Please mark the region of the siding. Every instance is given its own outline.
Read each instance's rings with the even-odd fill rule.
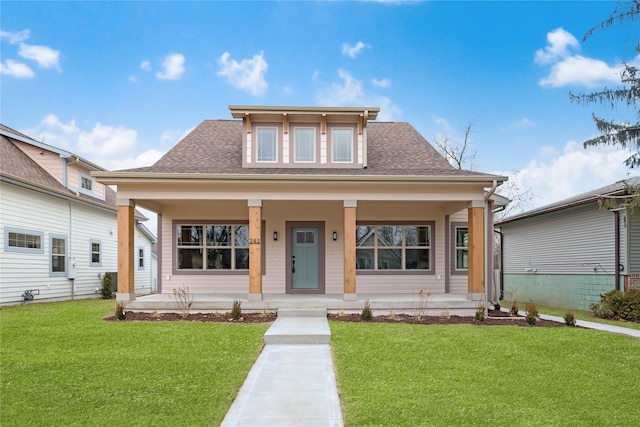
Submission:
[[[34,300],[98,297],[101,286],[101,278],[104,273],[117,271],[117,221],[115,212],[72,201],[68,201],[3,182],[0,189],[0,223],[2,227],[0,234],[0,304],[22,302],[22,293],[28,289],[37,289],[41,292]],[[43,253],[33,254],[5,251],[5,227],[29,230],[43,233]],[[76,270],[76,277],[73,281],[67,277],[51,277],[49,273],[50,267],[50,239],[51,235],[61,235],[67,238],[67,249],[68,271],[75,262]],[[91,241],[99,241],[101,245],[101,266],[91,266]],[[136,292],[149,292],[148,278],[144,289],[136,271]],[[150,244],[147,252],[150,257]]]
[[[597,274],[614,274],[616,270],[614,264],[614,218],[612,213],[598,209],[596,204],[581,206],[508,224],[502,226],[504,241],[504,272],[509,274],[524,273],[527,268],[537,269],[538,274],[585,274],[594,272],[594,268],[598,269]]]
[[[55,153],[35,146],[14,140],[15,145],[37,163],[59,182],[63,184],[64,171],[63,168],[64,161]]]
[[[624,274],[640,274],[640,219],[629,216],[626,221],[627,233],[625,233],[627,236],[628,260],[627,264],[628,266],[625,270]],[[625,226],[624,222],[621,220],[621,226]]]

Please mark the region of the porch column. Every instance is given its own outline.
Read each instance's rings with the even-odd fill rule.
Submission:
[[[262,244],[261,240],[262,234],[262,200],[248,200],[249,214],[249,289],[248,300],[262,300]]]
[[[481,299],[484,292],[484,286],[485,282],[484,273],[484,254],[485,250],[484,237],[484,201],[472,201],[468,209],[468,229],[469,233],[468,242],[468,293],[470,298],[476,300]]]
[[[135,282],[134,259],[134,231],[135,227],[134,220],[135,201],[128,199],[117,200],[118,243],[118,249],[117,253],[118,263],[118,271],[117,284],[116,301],[131,301],[135,300],[135,290],[134,286]]]
[[[344,266],[344,300],[356,300],[356,213],[357,201],[353,200],[344,200],[344,227],[343,231],[344,239],[344,258],[343,262]]]

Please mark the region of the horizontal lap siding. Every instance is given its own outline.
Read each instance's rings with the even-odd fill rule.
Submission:
[[[565,210],[504,225],[502,229],[504,240],[503,246],[504,254],[504,273],[524,273],[526,268],[535,268],[539,274],[584,274],[592,272],[597,266],[599,274],[614,274],[614,218],[612,213],[598,209],[597,205],[590,205]]]
[[[0,260],[1,303],[20,302],[22,293],[28,289],[40,289],[40,295],[36,296],[36,300],[65,298],[97,296],[96,289],[101,288],[101,280],[97,274],[116,270],[117,230],[115,213],[74,202],[69,202],[31,190],[9,184],[2,183],[0,198],[2,208],[0,220],[3,228],[0,237],[0,249],[2,253]],[[5,227],[22,229],[43,233],[43,253],[37,254],[4,252]],[[72,289],[72,281],[66,277],[49,277],[51,251],[50,244],[50,234],[67,236],[67,258],[76,264],[75,289]],[[102,241],[102,267],[90,267],[90,243],[91,239]]]

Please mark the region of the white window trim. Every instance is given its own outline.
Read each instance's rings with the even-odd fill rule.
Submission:
[[[354,137],[354,129],[350,127],[331,127],[331,162],[335,164],[353,164],[355,155],[354,154],[354,148],[355,144]],[[336,160],[336,154],[334,132],[338,130],[347,130],[351,133],[350,161],[344,161]]]
[[[453,224],[453,269],[454,273],[468,273],[468,268],[458,268],[457,261],[457,256],[458,250],[462,250],[467,249],[467,257],[468,255],[468,246],[457,246],[457,237],[458,229],[465,228],[468,233],[468,228],[469,228],[467,224]]]
[[[279,152],[280,148],[279,140],[278,127],[274,126],[258,126],[255,131],[256,133],[255,151],[256,155],[256,163],[266,163],[273,164],[279,162]],[[275,160],[260,160],[259,155],[260,157],[260,129],[273,129],[275,132]]]
[[[146,254],[145,247],[143,246],[139,246],[138,248],[137,255],[136,260],[137,258],[137,269],[140,270],[145,270],[146,264]],[[142,260],[142,266],[140,266],[140,260]]]
[[[87,174],[82,172],[78,172],[78,191],[85,194],[89,195],[93,195],[92,196],[96,194],[96,183],[95,178],[90,175]],[[82,181],[83,177],[91,182],[91,190],[82,187]]]
[[[306,126],[301,126],[299,127],[294,127],[294,133],[293,131],[294,137],[293,149],[294,155],[294,163],[309,164],[316,163],[316,155],[317,143],[316,139],[317,128]],[[312,149],[313,159],[311,160],[298,160],[297,155],[298,155],[297,144],[297,130],[308,130],[312,131],[313,139],[313,145]]]

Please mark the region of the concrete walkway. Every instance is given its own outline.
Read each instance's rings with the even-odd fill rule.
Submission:
[[[596,322],[592,322],[580,320],[576,320],[576,326],[597,330],[613,333],[621,334],[630,336],[640,338],[640,330],[633,329],[624,327],[605,324]],[[563,317],[548,315],[544,314],[540,314],[540,319],[554,321],[560,323],[566,323]],[[523,317],[526,316],[526,311],[520,310],[517,314]],[[509,312],[509,310],[505,308],[501,308],[502,311]]]
[[[344,426],[343,419],[337,388],[330,342],[330,332],[325,309],[288,310],[280,309],[276,320],[265,335],[265,346],[246,379],[229,411],[220,426],[303,426]]]

